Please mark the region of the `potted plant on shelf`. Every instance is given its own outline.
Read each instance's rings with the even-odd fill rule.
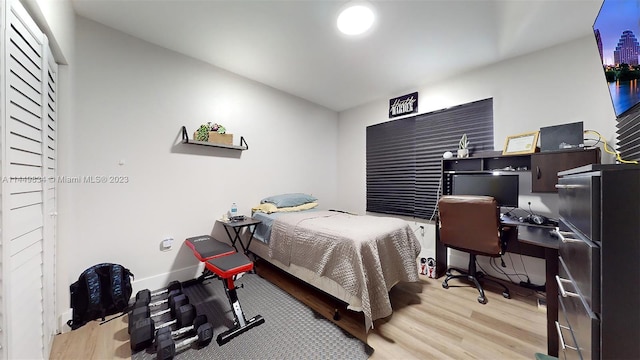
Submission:
[[[226,128],[220,124],[208,122],[207,124],[202,124],[194,134],[194,140],[199,141],[206,141],[214,143],[228,145],[232,145],[233,141],[233,134],[226,134]]]
[[[461,138],[459,142],[459,148],[457,152],[457,157],[460,158],[465,158],[469,157],[469,151],[468,147],[469,143],[466,133],[464,133]]]
[[[197,141],[208,141],[209,137],[209,133],[210,129],[208,125],[206,124],[202,124],[197,130],[194,134],[194,139]]]

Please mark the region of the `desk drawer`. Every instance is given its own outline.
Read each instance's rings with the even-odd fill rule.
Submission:
[[[561,340],[567,345],[571,346],[571,340],[575,341],[574,346],[579,354],[579,358],[591,359],[593,355],[597,357],[600,352],[599,340],[600,336],[600,322],[596,315],[591,310],[583,297],[577,292],[575,282],[572,281],[560,257],[559,282],[559,287],[560,293],[559,298],[560,304],[558,317],[560,324],[564,326],[573,336],[573,340],[563,331]],[[565,350],[565,355],[570,355],[574,351],[570,347]],[[566,324],[561,323],[566,320]]]
[[[568,276],[563,276],[564,278],[572,280],[590,308],[596,313],[600,313],[600,248],[592,242],[583,238],[579,233],[571,231],[569,227],[561,220],[559,235],[559,248],[558,252],[560,257],[560,270],[564,269]]]
[[[561,218],[572,225],[576,229],[581,232],[590,240],[594,242],[600,241],[600,177],[587,175],[574,175],[560,178],[558,183],[559,205],[559,213]]]
[[[571,360],[581,360],[583,359],[578,347],[574,332],[569,323],[566,316],[567,312],[561,296],[558,296],[558,301],[559,305],[558,310],[558,319],[556,322],[556,329],[559,340],[559,347],[558,356],[560,359]]]

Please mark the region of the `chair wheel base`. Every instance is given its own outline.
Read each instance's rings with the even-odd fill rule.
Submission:
[[[502,296],[507,299],[511,299],[510,293],[508,288],[500,282],[495,280],[488,277],[484,273],[479,271],[475,271],[467,272],[453,268],[449,268],[446,273],[447,275],[441,286],[445,289],[448,289],[450,287],[448,283],[449,280],[458,278],[469,281],[477,288],[480,294],[477,299],[479,303],[484,304],[488,303],[488,299],[484,293],[484,289],[479,280],[488,281],[500,285],[503,289]],[[460,275],[452,275],[453,270],[460,273]],[[475,274],[475,276],[470,276],[469,273]],[[474,267],[470,266],[471,270]]]

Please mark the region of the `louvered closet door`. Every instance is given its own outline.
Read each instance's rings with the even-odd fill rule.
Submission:
[[[3,302],[2,327],[2,355],[8,359],[36,359],[48,357],[51,338],[55,324],[54,296],[55,258],[55,239],[52,235],[51,222],[44,220],[52,202],[55,210],[55,188],[51,191],[45,175],[49,166],[45,160],[53,152],[50,158],[55,159],[55,132],[55,123],[50,130],[50,115],[55,120],[55,68],[51,70],[47,59],[47,46],[45,37],[18,1],[6,1],[3,41],[4,45],[3,94],[2,145],[0,149],[2,153],[2,278]],[[54,141],[49,150],[49,134]],[[55,171],[55,165],[50,167]]]
[[[56,331],[55,302],[56,295],[55,290],[55,266],[57,219],[57,194],[56,190],[57,178],[57,159],[56,155],[57,145],[57,83],[58,67],[48,46],[46,52],[43,88],[44,104],[45,104],[43,125],[44,131],[43,135],[44,139],[43,145],[44,161],[43,171],[44,185],[44,224],[43,275],[43,293],[44,321],[43,325],[44,343],[44,358],[48,357]]]

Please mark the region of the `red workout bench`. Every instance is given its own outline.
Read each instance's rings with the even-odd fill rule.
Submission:
[[[201,262],[205,262],[211,259],[222,256],[227,256],[236,253],[236,249],[226,244],[221,242],[208,235],[203,235],[201,236],[187,238],[184,243],[193,251],[195,257]],[[201,283],[206,279],[216,277],[216,274],[212,272],[205,266],[203,273],[196,280]]]
[[[253,270],[253,262],[245,255],[241,253],[237,253],[234,248],[207,235],[187,238],[184,243],[191,248],[196,258],[205,264],[205,268],[202,275],[197,279],[200,281],[210,277],[216,277],[222,279],[228,299],[234,314],[234,327],[218,335],[217,340],[218,345],[223,345],[236,336],[252,328],[261,324],[265,321],[263,317],[259,315],[247,320],[244,315],[236,292],[237,288],[234,283],[235,276],[241,273]]]

